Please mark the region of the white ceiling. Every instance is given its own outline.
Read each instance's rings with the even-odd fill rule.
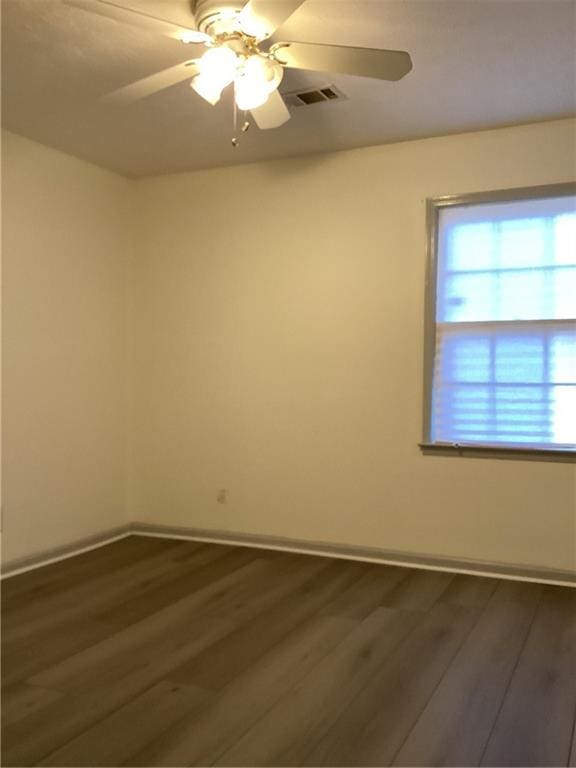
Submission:
[[[576,0],[307,0],[278,32],[275,38],[407,50],[412,54],[414,69],[406,78],[396,83],[321,73],[287,72],[281,91],[333,83],[349,97],[346,101],[292,109],[292,119],[278,130],[258,131],[255,127],[241,137],[240,148],[232,148],[232,108],[230,98],[211,108],[184,83],[128,107],[104,105],[99,97],[121,86],[191,57],[189,48],[176,41],[63,5],[59,0],[2,0],[2,54],[3,124],[7,129],[132,177],[219,166],[328,151],[573,115],[576,111]],[[160,7],[164,17],[182,21],[186,0],[124,0],[123,4],[149,11]]]

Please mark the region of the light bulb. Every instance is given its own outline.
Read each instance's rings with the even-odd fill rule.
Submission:
[[[234,80],[238,64],[238,59],[235,53],[231,49],[226,46],[222,46],[212,48],[205,52],[198,62],[199,69],[201,74],[205,74],[214,80],[217,80],[225,85],[229,84]]]
[[[238,61],[236,54],[229,48],[225,46],[221,46],[207,50],[198,62],[199,74],[194,77],[190,85],[197,93],[214,106],[219,100],[223,89],[233,81],[237,73]]]
[[[251,110],[263,105],[268,100],[269,94],[268,90],[257,84],[252,83],[243,78],[239,78],[236,83],[235,95],[236,103],[239,109],[245,111]]]
[[[191,81],[190,85],[195,92],[211,104],[214,105],[220,100],[222,91],[224,86],[220,86],[201,74],[197,74]]]
[[[255,53],[248,58],[238,72],[235,82],[235,97],[238,108],[242,110],[251,110],[263,105],[267,100],[269,95],[278,87],[283,75],[283,68],[277,63]]]

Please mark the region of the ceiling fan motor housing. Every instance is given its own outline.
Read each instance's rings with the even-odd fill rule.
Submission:
[[[193,9],[197,26],[200,31],[213,36],[228,33],[234,31],[234,19],[242,10],[244,3],[239,0],[193,0]]]

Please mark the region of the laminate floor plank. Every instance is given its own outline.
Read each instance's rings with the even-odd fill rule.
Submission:
[[[574,681],[574,591],[565,588],[221,544],[133,536],[71,558],[9,578],[2,583],[2,764],[9,766],[226,765],[515,765],[576,764],[576,685]]]
[[[263,558],[255,558],[254,551],[246,548],[231,548],[230,552],[198,569],[193,568],[182,573],[176,570],[172,579],[149,590],[143,594],[100,614],[100,619],[120,627],[128,627],[149,616],[203,588],[210,585],[222,575],[234,572],[238,567],[256,561],[265,562]]]
[[[445,603],[459,605],[470,608],[475,609],[484,607],[495,591],[501,581],[494,578],[488,578],[463,574],[455,574],[445,591],[441,594],[440,601]]]
[[[63,695],[59,692],[25,684],[16,684],[2,689],[1,714],[2,726],[17,722],[37,710],[56,700]]]
[[[259,721],[283,694],[292,687],[337,646],[358,626],[359,621],[339,616],[319,616],[299,626],[257,662],[235,678],[206,708],[198,718],[183,721],[127,761],[125,765],[144,766],[212,765],[224,751],[234,745],[243,734]]]
[[[31,635],[36,635],[53,626],[80,618],[106,621],[106,613],[142,597],[147,591],[158,589],[219,558],[224,558],[224,553],[216,552],[208,547],[194,547],[191,551],[185,542],[167,552],[156,553],[108,573],[102,573],[98,577],[80,582],[62,592],[53,594],[40,601],[34,601],[29,607],[10,617],[9,625],[1,638],[4,643],[12,643]],[[188,555],[184,561],[174,561],[174,557],[180,553]]]
[[[503,580],[499,585],[484,610],[474,630],[461,648],[393,762],[394,765],[474,766],[479,764],[515,666],[531,625],[541,594],[541,588],[533,585]]]
[[[383,602],[383,606],[412,611],[427,611],[437,602],[455,577],[450,573],[437,571],[408,569],[408,574],[387,597]]]
[[[252,560],[188,596],[180,599],[149,617],[127,627],[99,642],[30,678],[31,683],[45,687],[80,693],[87,689],[102,688],[128,674],[156,655],[168,653],[176,646],[188,643],[199,629],[199,619],[204,616],[212,601],[222,604],[224,600],[229,601],[240,589],[245,579],[254,588],[261,583],[266,570],[266,562],[257,560]],[[204,613],[198,613],[201,606]]]
[[[94,685],[79,693],[66,693],[60,698],[15,723],[6,726],[3,730],[2,750],[3,764],[10,766],[34,766],[50,754],[133,700],[157,682],[161,682],[170,671],[224,636],[229,630],[227,623],[221,619],[202,623],[188,641],[157,657],[150,657],[148,663],[103,686]]]
[[[27,603],[43,599],[52,593],[61,593],[74,586],[81,581],[87,581],[126,566],[128,564],[161,552],[167,552],[176,547],[179,542],[173,540],[136,536],[131,536],[99,548],[32,570],[2,580],[2,605],[5,616],[15,603],[17,611],[23,602]]]
[[[378,608],[361,622],[338,647],[293,688],[249,731],[229,750],[217,760],[215,764],[229,766],[300,765],[302,758],[347,705],[368,683],[386,658],[406,636],[419,620],[416,615],[385,608]]]
[[[571,749],[569,763],[569,768],[576,768],[576,719],[573,728],[573,732]]]
[[[195,687],[181,685],[171,682],[160,682],[148,690],[42,760],[39,764],[43,766],[99,766],[120,765],[150,740],[159,735],[172,724],[205,705],[208,699],[207,692]]]
[[[389,765],[442,678],[457,652],[477,622],[479,614],[463,607],[440,603],[432,608],[395,650],[374,673],[371,679],[350,704],[300,760],[300,765],[352,766]]]
[[[364,570],[355,563],[336,563],[318,558],[317,568],[303,584],[288,593],[282,600],[278,601],[256,616],[249,622],[244,624],[183,666],[173,671],[170,678],[180,682],[185,682],[213,690],[220,690],[233,681],[235,677],[253,664],[298,626],[318,614],[331,599],[341,595],[350,584],[356,583]]]
[[[54,665],[63,663],[75,655],[110,637],[111,629],[107,624],[89,620],[77,619],[62,625],[57,625],[38,635],[32,635],[14,643],[2,643],[2,686],[9,686],[19,682],[24,682]]]
[[[346,590],[341,590],[338,596],[325,604],[324,612],[331,614],[348,616],[352,618],[363,619],[376,608],[385,605],[390,594],[394,592],[402,582],[409,578],[410,570],[391,566],[384,568],[378,565],[364,565],[362,578],[353,583]]]
[[[523,766],[528,764],[543,766],[567,765],[569,759],[572,735],[576,713],[576,590],[547,586],[533,623],[482,761],[485,766]]]
[[[319,565],[313,558],[301,565],[288,558],[282,563],[282,567],[276,566],[276,575],[272,578],[269,561],[255,560],[204,589],[195,596],[180,601],[184,612],[180,612],[176,621],[169,615],[179,603],[125,630],[31,679],[34,684],[80,693],[85,690],[104,690],[110,683],[120,681],[125,677],[153,667],[156,659],[166,658],[183,663],[194,657],[192,640],[213,627],[222,629],[214,636],[214,641],[234,631],[236,627],[279,600],[288,592],[297,588]]]
[[[153,607],[149,612],[134,610],[134,607],[149,599],[154,606],[154,599],[160,590],[171,591],[174,586],[185,580],[188,588],[194,591],[211,580],[205,578],[208,573],[213,580],[219,574],[233,571],[237,563],[251,560],[245,556],[240,557],[229,547],[212,547],[208,545],[203,545],[192,551],[180,550],[170,552],[169,561],[163,566],[159,564],[155,571],[150,570],[136,579],[130,579],[126,587],[103,600],[94,600],[94,613],[96,619],[109,623],[116,627],[125,627],[137,620],[155,612]]]

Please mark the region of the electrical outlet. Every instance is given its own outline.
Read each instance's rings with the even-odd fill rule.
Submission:
[[[220,504],[227,504],[228,498],[228,493],[227,489],[220,489],[217,494],[217,503]]]

